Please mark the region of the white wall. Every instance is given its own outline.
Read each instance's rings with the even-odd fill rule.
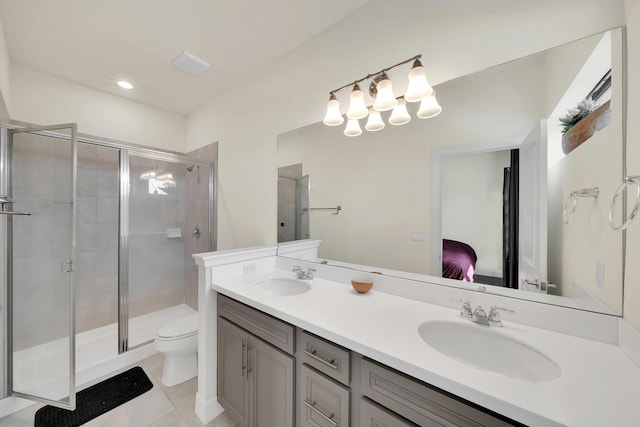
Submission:
[[[175,151],[184,151],[187,121],[186,117],[152,107],[99,91],[18,65],[11,64],[11,87],[12,101],[10,107],[11,119],[41,125],[47,125],[74,122],[78,124],[78,132],[141,145]]]
[[[7,121],[9,120],[9,114],[8,110],[10,103],[10,60],[1,20],[0,22],[0,120]]]
[[[636,119],[640,116],[640,6],[636,6],[629,14],[627,24],[627,65],[628,77],[627,82],[628,86],[627,125],[627,174],[632,175],[640,175],[640,121]],[[623,317],[640,330],[640,261],[640,217],[627,229],[627,244],[624,298]],[[633,197],[635,191],[629,191],[629,195]],[[633,203],[629,203],[630,208]]]
[[[322,120],[328,91],[362,76],[419,53],[423,54],[423,61],[433,84],[463,75],[537,51],[623,24],[624,20],[622,1],[598,0],[579,0],[524,2],[497,0],[478,2],[477,7],[441,10],[441,2],[414,0],[395,1],[371,0],[365,6],[279,61],[272,68],[260,73],[244,87],[232,87],[229,92],[189,116],[187,148],[191,149],[219,140],[220,157],[219,182],[219,249],[276,242],[276,143],[278,134]]]

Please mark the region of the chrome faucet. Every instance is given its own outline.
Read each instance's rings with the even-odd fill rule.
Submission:
[[[296,273],[298,279],[304,280],[305,279],[312,280],[314,276],[313,277],[313,272],[317,271],[316,270],[311,268],[309,268],[306,273],[300,266],[294,266],[292,272]]]
[[[456,299],[455,301],[464,303],[460,312],[461,317],[470,319],[472,322],[484,325],[497,327],[501,327],[503,326],[499,312],[502,311],[510,313],[514,313],[516,311],[496,306],[492,306],[488,314],[480,305],[473,309],[469,301],[467,300]]]

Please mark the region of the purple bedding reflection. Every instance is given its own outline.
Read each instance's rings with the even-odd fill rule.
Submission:
[[[469,245],[463,242],[445,239],[443,239],[442,262],[442,277],[460,280],[468,282],[474,282],[473,278],[477,260],[477,256],[473,248]]]

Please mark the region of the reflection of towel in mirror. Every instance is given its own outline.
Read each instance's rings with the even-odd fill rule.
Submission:
[[[476,265],[477,257],[476,253],[472,247],[466,243],[447,239],[443,239],[442,258],[442,277],[460,280],[469,282],[473,282],[473,277]]]

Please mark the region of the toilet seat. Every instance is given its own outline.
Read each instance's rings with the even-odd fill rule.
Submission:
[[[165,325],[158,330],[157,335],[158,339],[167,340],[180,339],[196,335],[198,331],[198,322],[197,313],[192,314],[171,322]]]

